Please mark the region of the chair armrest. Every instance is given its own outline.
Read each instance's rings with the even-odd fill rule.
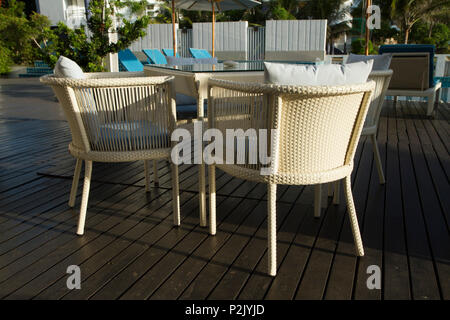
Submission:
[[[47,75],[40,78],[41,82],[48,85],[53,85],[65,87],[80,88],[105,88],[141,86],[164,84],[174,79],[174,76],[150,77],[146,76],[142,73],[138,73],[130,72],[128,76],[124,77],[113,77],[100,75],[101,73],[88,74],[88,78],[84,79],[61,78],[53,75]],[[122,72],[114,74],[118,74],[122,75]]]

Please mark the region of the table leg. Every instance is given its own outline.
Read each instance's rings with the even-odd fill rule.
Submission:
[[[199,148],[198,152],[199,152],[201,158],[201,162],[199,165],[199,200],[200,226],[203,227],[207,226],[206,219],[206,190],[205,183],[206,185],[205,179],[206,181],[205,174],[205,165],[203,161],[203,143],[202,136],[198,142],[199,144]],[[197,113],[198,117],[198,121],[201,121],[202,125],[202,135],[203,133],[203,125],[204,125],[203,121],[204,111],[204,100],[201,95],[198,99]]]

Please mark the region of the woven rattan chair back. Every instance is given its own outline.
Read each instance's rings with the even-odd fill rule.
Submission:
[[[329,174],[333,172],[338,175],[337,169],[351,165],[367,111],[369,99],[374,83],[351,86],[327,87],[306,87],[280,86],[257,83],[241,83],[215,79],[210,79],[209,126],[220,130],[225,134],[227,129],[270,129],[276,129],[279,135],[270,140],[275,143],[269,147],[273,169],[271,181],[278,183],[307,184],[314,184],[327,179],[325,173]],[[230,166],[251,170],[257,170],[262,166],[246,164],[226,164],[226,170],[230,170]],[[243,174],[255,175],[251,172],[242,171]],[[329,176],[332,181],[336,176]]]
[[[210,234],[216,234],[216,209],[215,166],[238,178],[268,183],[267,211],[268,215],[268,274],[275,277],[277,271],[276,252],[276,212],[277,184],[299,185],[304,184],[314,184],[345,179],[345,187],[348,209],[357,255],[362,256],[364,252],[351,190],[350,179],[353,166],[353,160],[370,102],[370,99],[375,83],[371,82],[363,84],[334,87],[309,87],[281,86],[258,83],[242,83],[213,79],[209,79],[208,120],[209,127],[217,129],[226,134],[227,129],[241,129],[245,130],[274,129],[270,138],[270,148],[271,164],[267,171],[260,170],[263,164],[258,165],[229,163],[218,163],[216,157],[209,167]],[[242,138],[241,148],[247,150],[249,158],[256,145],[260,147],[258,142],[248,135]]]
[[[378,126],[379,119],[386,94],[389,84],[393,74],[393,70],[388,70],[384,71],[372,71],[370,74],[368,79],[375,82],[375,88],[371,99],[371,103],[369,108],[364,126],[365,128],[376,127]]]
[[[150,190],[149,166],[148,161],[153,159],[154,183],[158,185],[157,166],[156,159],[170,159],[171,144],[170,137],[176,126],[176,114],[175,93],[173,87],[173,77],[147,77],[142,73],[123,72],[117,73],[108,73],[85,73],[86,79],[59,78],[52,75],[41,77],[41,82],[52,87],[65,113],[71,131],[72,141],[69,145],[69,151],[77,159],[69,202],[69,206],[73,207],[75,203],[80,173],[83,161],[85,165],[85,177],[77,233],[82,236],[84,229],[93,162],[123,162],[143,160],[145,173],[146,191]],[[172,176],[173,215],[175,226],[180,224],[178,172],[178,167],[172,162],[171,166]]]

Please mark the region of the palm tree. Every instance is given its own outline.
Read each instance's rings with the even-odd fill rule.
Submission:
[[[450,4],[450,0],[392,0],[391,7],[391,17],[395,23],[399,26],[404,35],[404,43],[408,44],[409,35],[414,24],[418,22],[418,21],[439,13],[444,9],[448,10]]]
[[[327,43],[331,50],[334,48],[334,39],[338,38],[341,35],[348,32],[351,28],[350,21],[351,21],[350,10],[350,6],[345,5],[346,0],[317,0],[313,1],[308,1],[297,15],[297,18],[306,19],[310,18],[315,19],[325,19],[328,21],[327,26]]]

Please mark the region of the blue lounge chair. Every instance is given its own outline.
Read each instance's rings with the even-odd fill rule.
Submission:
[[[125,49],[120,51],[119,51],[118,55],[119,61],[119,66],[121,71],[129,71],[136,72],[143,71],[143,65],[129,49]]]
[[[162,50],[165,56],[173,56],[173,49],[165,49],[163,48]],[[179,53],[177,51],[176,56],[176,57],[180,57]]]
[[[436,96],[442,86],[442,82],[435,82],[434,73],[434,59],[435,45],[413,44],[398,44],[396,45],[384,45],[380,46],[379,53],[392,53],[392,58],[390,67],[394,72],[387,91],[386,95],[394,97],[395,102],[398,96],[413,97],[427,97],[427,116],[433,115],[435,108]]]
[[[381,45],[379,49],[379,54],[388,53],[392,53],[394,57],[397,56],[401,56],[402,54],[423,53],[428,53],[429,64],[428,65],[428,73],[429,87],[434,87],[435,83],[433,76],[434,70],[434,62],[435,46],[426,44],[396,44],[394,45]],[[394,74],[393,78],[394,82],[391,81],[390,88],[395,82],[395,78],[398,76]]]
[[[165,57],[159,50],[155,49],[143,49],[142,51],[145,53],[153,65],[154,64],[167,64],[167,61]]]
[[[189,50],[191,54],[194,58],[212,58],[212,57],[208,51],[204,49],[199,49],[189,48]]]

